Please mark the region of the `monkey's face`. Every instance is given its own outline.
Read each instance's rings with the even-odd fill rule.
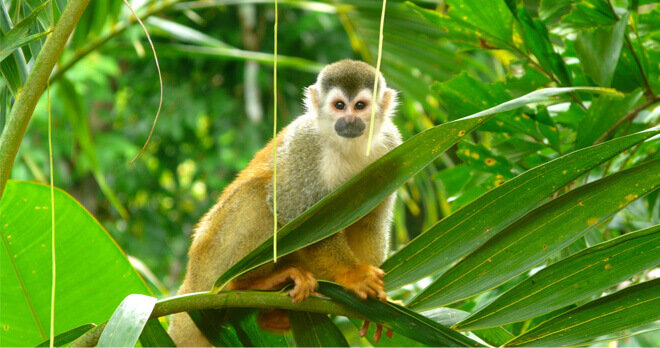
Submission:
[[[370,121],[372,99],[372,95],[369,89],[362,90],[351,98],[346,95],[342,90],[335,88],[329,92],[325,100],[325,105],[322,109],[327,114],[328,118],[333,124],[333,128],[337,135],[346,138],[356,138],[362,136],[365,132],[367,125]]]

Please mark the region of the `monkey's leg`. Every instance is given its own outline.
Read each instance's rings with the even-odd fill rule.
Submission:
[[[384,289],[384,285],[382,279],[383,275],[383,271],[372,265],[360,261],[356,257],[348,244],[344,231],[343,231],[300,250],[298,254],[303,261],[304,265],[310,269],[318,278],[334,281],[340,284],[360,297],[365,299],[368,297],[379,298],[384,302],[388,301]]]

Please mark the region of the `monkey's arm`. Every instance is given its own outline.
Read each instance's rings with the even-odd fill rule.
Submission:
[[[382,281],[383,271],[376,267],[366,263],[360,262],[351,249],[346,238],[344,231],[341,231],[336,234],[300,250],[299,255],[305,266],[311,270],[318,278],[329,280],[336,282],[355,293],[362,298],[370,297],[379,298],[385,302],[387,298]]]

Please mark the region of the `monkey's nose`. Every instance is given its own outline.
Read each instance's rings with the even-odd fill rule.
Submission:
[[[353,115],[347,115],[345,118],[346,123],[348,124],[352,124],[356,123],[357,119],[357,117]]]

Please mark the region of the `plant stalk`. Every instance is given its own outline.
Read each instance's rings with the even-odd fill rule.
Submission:
[[[2,197],[6,183],[8,179],[17,153],[36,105],[43,92],[51,72],[63,50],[71,33],[91,0],[70,0],[60,18],[53,31],[49,36],[36,59],[32,69],[29,73],[22,92],[12,108],[5,128],[0,137],[0,198]]]
[[[337,315],[365,320],[366,318],[354,311],[342,305],[325,298],[315,297],[310,297],[304,301],[294,304],[286,292],[232,291],[230,292],[221,292],[217,294],[208,292],[191,294],[169,298],[157,302],[149,319],[153,319],[175,313],[206,309],[214,309],[235,307],[240,308],[277,308]],[[106,325],[107,322],[92,329],[74,341],[69,347],[95,347]]]

